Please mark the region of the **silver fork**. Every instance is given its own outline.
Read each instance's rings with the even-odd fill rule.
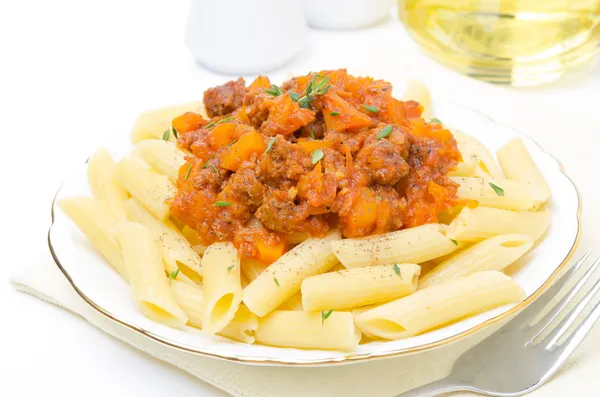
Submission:
[[[451,374],[444,378],[401,394],[396,397],[429,397],[452,391],[472,391],[491,396],[510,397],[524,395],[538,388],[554,374],[582,341],[600,317],[600,302],[595,306],[573,332],[560,345],[559,342],[593,298],[600,288],[599,279],[582,299],[554,329],[539,342],[537,341],[547,328],[567,306],[586,283],[600,264],[600,258],[595,260],[584,274],[568,292],[549,312],[532,326],[532,322],[584,263],[590,254],[589,250],[551,287],[534,302],[496,332],[460,356],[454,365]]]

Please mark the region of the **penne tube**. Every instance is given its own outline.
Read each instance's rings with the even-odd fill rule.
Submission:
[[[520,183],[529,188],[534,198],[534,207],[538,208],[551,198],[552,194],[548,185],[539,169],[536,165],[528,151],[520,138],[515,138],[510,141],[497,152],[498,160],[504,172],[507,177]]]
[[[341,238],[340,232],[336,230],[331,232],[323,238],[312,238],[303,242],[286,253],[268,267],[244,289],[243,301],[251,311],[261,317],[267,315],[300,290],[302,281],[308,277],[326,272],[338,262],[332,250],[331,243]]]
[[[141,312],[151,320],[162,324],[174,327],[180,327],[186,324],[188,320],[187,316],[179,306],[170,286],[164,270],[158,247],[149,230],[141,224],[132,222],[123,222],[117,228],[117,235],[123,254],[135,301]]]
[[[192,247],[198,254],[203,255],[207,248],[207,246],[203,245],[201,242],[197,232],[193,229],[186,225],[184,225],[181,229],[182,234],[190,244]],[[175,217],[171,217],[172,219]]]
[[[463,164],[469,164],[473,169],[474,175],[459,175],[462,176],[469,176],[490,177],[501,179],[505,177],[491,154],[483,144],[473,137],[455,129],[450,129],[457,143],[458,148],[463,158]]]
[[[160,220],[166,220],[170,215],[167,201],[173,197],[176,189],[172,182],[165,176],[158,173],[142,160],[128,155],[117,164],[116,171],[117,179],[131,195],[147,208],[150,212]]]
[[[279,306],[278,309],[283,310],[304,310],[302,303],[302,295],[299,291]]]
[[[177,148],[174,143],[161,140],[152,139],[139,142],[136,146],[136,150],[143,159],[155,170],[159,173],[170,178],[171,180],[175,181],[178,179],[179,171],[182,165],[186,163],[185,158],[185,153]]]
[[[333,251],[341,263],[347,268],[352,268],[384,264],[399,263],[420,263],[450,253],[457,249],[457,245],[444,235],[446,225],[436,224],[430,224],[372,237],[356,239],[345,239],[332,242]]]
[[[361,331],[384,339],[395,340],[410,337],[456,321],[503,305],[520,301],[525,298],[525,294],[519,285],[509,277],[499,271],[486,271],[459,278],[419,290],[413,294],[366,311],[357,316],[356,325]]]
[[[379,305],[374,305],[370,306],[359,308],[352,310],[353,319],[356,326],[358,330],[357,323],[357,319],[359,315],[369,310],[378,306]],[[363,342],[364,339],[375,340],[382,339],[377,336],[373,334],[372,334],[365,330],[361,330],[362,336],[361,341],[359,342]]]
[[[257,278],[269,265],[260,261],[254,259],[246,258],[241,259],[241,270],[248,280],[251,282]]]
[[[156,218],[143,206],[136,199],[132,198],[125,202],[124,207],[126,211],[127,217],[130,221],[141,223],[149,229],[160,249],[166,272],[170,274],[177,271],[177,279],[184,281],[195,283],[199,283],[202,279],[201,260],[197,252],[193,250],[191,246],[175,226],[169,220],[161,221]]]
[[[195,327],[202,329],[204,317],[204,292],[201,286],[197,285],[192,285],[175,280],[171,280],[171,288],[180,306],[188,317],[188,324]],[[218,332],[219,335],[225,336],[242,342],[251,344],[254,343],[254,334],[258,325],[258,320],[257,316],[250,312],[244,305],[240,306],[234,317],[225,328]]]
[[[308,311],[333,309],[338,310],[351,309],[390,301],[414,293],[417,289],[418,279],[420,272],[420,266],[412,264],[395,264],[393,265],[378,265],[351,269],[309,277],[303,281],[301,288],[302,296],[302,307]]]
[[[120,183],[116,179],[116,164],[106,149],[100,147],[89,159],[87,165],[87,174],[88,180],[92,194],[95,198],[106,206],[110,213],[116,217],[118,221],[126,221],[125,211],[123,207],[124,200],[128,199],[129,195]]]
[[[425,288],[433,285],[447,282],[460,277],[465,276],[482,271],[495,270],[500,271],[516,261],[532,248],[534,240],[530,235],[524,234],[510,234],[498,236],[485,240],[455,254],[438,265],[424,276],[419,283],[419,288]]]
[[[446,233],[448,237],[458,241],[469,241],[474,242],[478,241],[499,235],[508,234],[527,234],[533,237],[534,241],[538,239],[545,232],[549,225],[550,221],[550,212],[547,210],[535,212],[525,211],[513,211],[480,206],[473,209],[465,207],[455,219],[449,225]]]
[[[63,212],[71,219],[84,235],[91,241],[94,246],[125,281],[129,282],[129,278],[127,272],[121,249],[117,237],[116,233],[119,220],[112,215],[103,204],[94,198],[84,197],[69,197],[60,200],[58,203]]]
[[[534,200],[532,195],[526,187],[518,182],[507,179],[489,179],[481,178],[451,177],[452,181],[459,184],[457,192],[457,199],[477,201],[480,205],[503,209],[516,210],[528,210],[533,208],[534,204]]]
[[[204,276],[203,283],[204,293],[205,309],[203,323],[203,331],[209,334],[214,334],[224,329],[233,318],[239,307],[242,299],[242,291],[240,275],[240,259],[237,251],[231,242],[218,242],[209,246],[202,259],[202,264]]]
[[[407,82],[407,86],[405,91],[403,95],[403,101],[408,101],[410,100],[418,102],[423,108],[422,117],[428,120],[431,116],[431,96],[430,92],[428,88],[422,81],[415,79],[409,79]]]
[[[195,101],[188,103],[172,106],[151,110],[143,113],[138,117],[132,129],[131,136],[132,143],[136,143],[143,140],[150,139],[162,139],[166,131],[172,128],[171,122],[174,118],[188,112],[194,112],[205,116],[205,111],[202,101]],[[168,136],[168,140],[174,142],[176,139],[171,132]]]
[[[450,176],[471,177],[475,177],[477,174],[477,169],[478,167],[476,163],[472,162],[468,162],[462,161],[457,164],[455,169],[448,172],[449,177]],[[464,155],[463,158],[464,160]]]
[[[356,349],[361,336],[354,326],[352,312],[328,312],[329,316],[324,312],[313,312],[277,310],[265,317],[259,319],[259,324],[255,334],[256,342],[266,345],[310,349],[321,349],[351,351]]]
[[[290,245],[295,245],[299,244],[312,237],[311,236],[310,233],[304,232],[295,232],[286,236],[287,243]]]

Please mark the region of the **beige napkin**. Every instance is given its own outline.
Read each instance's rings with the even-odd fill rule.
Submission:
[[[462,352],[489,334],[494,329],[488,329],[467,339],[439,349],[411,356],[333,367],[263,367],[232,363],[216,359],[200,357],[164,346],[104,317],[86,304],[76,293],[47,253],[44,258],[21,268],[19,273],[13,276],[12,281],[16,288],[78,314],[103,331],[136,347],[161,360],[166,361],[235,396],[254,397],[326,397],[336,396],[351,397],[391,397],[416,386],[430,382],[449,373],[453,362]],[[598,116],[570,114],[554,109],[542,112],[535,118],[524,109],[520,117],[515,111],[505,115],[504,119],[535,139],[547,150],[561,160],[569,175],[575,180],[585,203],[589,203],[582,212],[583,230],[579,253],[594,246],[600,248],[595,232],[600,231],[600,213],[590,205],[600,201],[600,191],[595,175],[599,168],[595,154],[600,144],[599,120],[591,119]],[[531,396],[553,397],[598,395],[600,366],[600,330],[597,326],[584,343],[549,383],[531,394]],[[453,393],[452,397],[473,395],[473,393]]]

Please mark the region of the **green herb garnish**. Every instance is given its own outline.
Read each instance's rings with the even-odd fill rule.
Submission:
[[[214,154],[203,164],[202,169],[208,168],[207,167],[209,166],[209,162],[215,157],[215,154]]]
[[[238,141],[235,139],[231,141],[226,147],[229,147],[236,143]]]
[[[435,118],[431,118],[430,123],[442,124],[441,120],[438,119],[434,117]]]
[[[324,155],[323,151],[319,149],[316,149],[312,154],[312,164],[317,164],[322,158],[323,160]]]
[[[175,138],[178,139],[178,134],[177,130],[173,127],[172,128],[172,132]]]
[[[397,275],[402,279],[402,276],[401,271],[396,261],[395,263],[394,261],[393,266],[394,270]]]
[[[329,77],[324,77],[320,74],[316,74],[313,78],[309,83],[305,91],[305,95],[297,99],[299,106],[303,108],[308,108],[310,103],[315,100],[317,96],[324,95],[332,86],[328,84],[329,82]],[[321,77],[321,80],[317,82],[317,77]]]
[[[227,272],[230,273],[231,271],[235,266],[236,265],[232,265],[227,268]]]
[[[279,86],[273,84],[272,83],[271,88],[265,90],[266,93],[275,97],[283,94]]]
[[[188,179],[192,170],[192,168],[193,168],[191,164],[189,164],[188,169],[183,179],[184,181]]]
[[[272,138],[270,138],[267,144],[267,145],[266,149],[265,154],[267,154],[272,150],[274,145],[276,141],[276,138],[274,137]]]
[[[231,205],[231,203],[226,201],[217,201],[213,204],[216,206],[221,207],[226,207]]]
[[[274,276],[273,275],[273,279],[276,285],[279,287],[280,285],[277,278]]]
[[[453,239],[449,239],[457,246],[459,245],[457,241]]]
[[[333,111],[328,114],[331,116],[339,116],[340,114],[340,113],[336,111]]]
[[[504,190],[500,187],[490,182],[489,183],[489,184],[493,189],[498,196],[503,196],[505,195]]]
[[[207,129],[225,123],[234,119],[235,119],[235,116],[230,116],[217,121],[212,121],[207,125],[203,128]]]
[[[289,93],[289,94],[291,98],[294,102],[298,102],[300,98],[300,95],[292,91],[292,92]]]
[[[163,134],[162,138],[164,141],[168,141],[170,137],[170,129],[167,129]]]
[[[171,279],[175,279],[178,275],[180,270],[178,269],[177,269],[173,271],[169,274],[169,278]]]
[[[371,112],[375,113],[379,111],[379,107],[375,106],[368,105],[364,104],[361,105],[361,106],[368,111]]]
[[[315,135],[314,130],[312,127],[310,130],[310,135],[312,139],[316,139]]]
[[[393,129],[392,125],[388,125],[384,127],[377,133],[376,137],[378,140],[384,138],[388,137],[391,133]]]
[[[218,170],[214,164],[210,164],[210,166],[213,170],[214,172],[217,176],[219,175],[219,171]]]
[[[322,325],[323,325],[325,320],[329,318],[333,312],[333,309],[330,309],[330,310],[326,312],[327,311],[322,310],[321,315],[322,321]]]

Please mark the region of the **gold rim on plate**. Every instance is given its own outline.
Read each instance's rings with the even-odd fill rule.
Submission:
[[[558,164],[560,173],[566,177],[574,188],[577,195],[578,202],[577,213],[577,231],[574,242],[568,253],[552,274],[548,278],[537,290],[523,301],[505,312],[483,322],[472,328],[455,335],[431,343],[390,352],[385,354],[368,353],[362,354],[350,354],[339,358],[317,359],[312,362],[303,362],[283,361],[266,357],[262,359],[256,359],[249,357],[234,357],[205,352],[188,347],[130,324],[126,321],[121,319],[99,306],[79,289],[61,263],[52,245],[51,232],[55,222],[54,209],[56,199],[61,190],[62,186],[57,191],[52,202],[51,213],[51,224],[48,234],[48,246],[55,263],[81,298],[96,311],[107,318],[145,336],[154,341],[177,350],[204,357],[219,359],[232,362],[254,365],[278,365],[298,367],[321,366],[356,363],[392,358],[414,354],[448,345],[473,335],[485,328],[511,317],[528,306],[544,292],[562,272],[573,256],[579,244],[581,235],[581,216],[582,202],[579,190],[571,178],[567,175],[561,162],[542,148],[535,140],[509,126],[497,122],[490,117],[474,109],[459,105],[484,117],[496,124],[510,129],[519,135],[525,137],[537,145],[541,151],[552,158]]]

